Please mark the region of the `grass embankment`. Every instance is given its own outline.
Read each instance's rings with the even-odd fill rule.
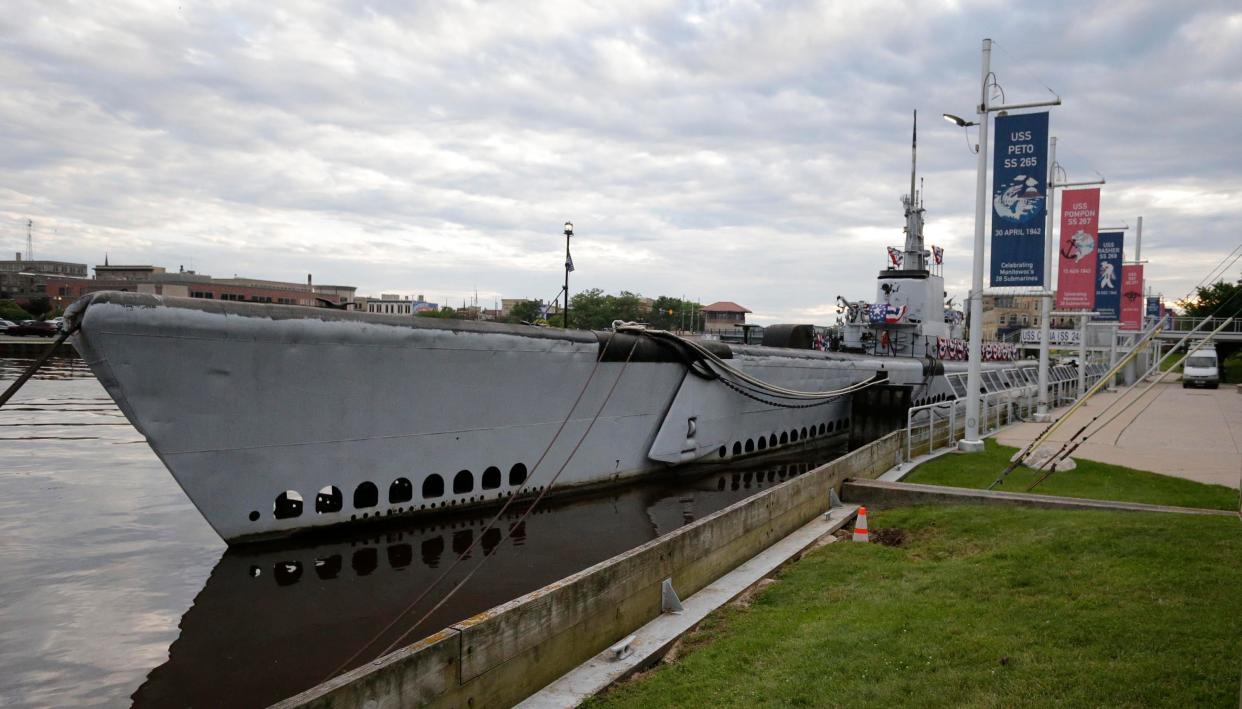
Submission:
[[[1205,508],[1234,510],[1239,508],[1239,492],[1221,485],[1210,485],[1164,475],[1075,458],[1077,469],[1053,474],[1031,492],[1042,494]],[[902,481],[980,489],[989,486],[1007,465],[1017,448],[999,445],[993,439],[987,439],[984,453],[950,453],[922,464]],[[1013,471],[997,489],[1012,492],[1024,492],[1044,472],[1021,466]]]
[[[823,547],[790,567],[745,609],[729,608],[712,615],[688,637],[681,657],[588,703],[593,707],[709,706],[1131,706],[1236,706],[1242,633],[1242,527],[1235,518],[971,506],[908,508],[872,513],[871,528],[902,528],[907,536],[901,548],[843,542]]]

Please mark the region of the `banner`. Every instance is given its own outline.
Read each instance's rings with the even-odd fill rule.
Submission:
[[[1121,292],[1120,287],[1124,238],[1124,232],[1103,232],[1098,234],[1098,258],[1097,262],[1094,309],[1100,315],[1092,319],[1100,321],[1119,321]]]
[[[1122,273],[1121,302],[1121,321],[1123,329],[1138,330],[1142,329],[1143,309],[1143,264],[1138,264],[1123,266]]]
[[[942,360],[959,361],[968,361],[969,348],[967,339],[936,337],[936,344],[937,358]],[[981,354],[983,361],[1016,361],[1019,357],[1018,345],[1012,343],[990,342],[982,342],[981,347]]]
[[[1048,137],[1048,112],[996,117],[995,122],[996,136],[993,173],[991,260],[990,282],[993,287],[1043,285],[1045,244],[1047,155]]]
[[[1146,304],[1146,317],[1157,319],[1159,318],[1161,309],[1161,304],[1158,296],[1148,296]]]
[[[1063,192],[1059,254],[1059,274],[1056,292],[1056,308],[1069,310],[1090,310],[1094,309],[1097,256],[1097,237],[1100,190],[1096,188]]]

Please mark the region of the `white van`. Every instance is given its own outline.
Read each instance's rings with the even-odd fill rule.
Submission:
[[[1218,358],[1215,349],[1210,345],[1206,345],[1191,352],[1183,362],[1182,388],[1193,386],[1204,386],[1215,389],[1219,384]]]

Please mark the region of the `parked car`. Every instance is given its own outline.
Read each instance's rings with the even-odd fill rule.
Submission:
[[[1197,349],[1190,353],[1183,362],[1182,387],[1186,388],[1192,386],[1202,386],[1214,389],[1219,386],[1218,356],[1213,346],[1208,345]]]
[[[8,328],[13,327],[17,324],[0,317],[0,334],[7,334]]]
[[[6,334],[16,336],[24,336],[29,335],[33,336],[52,337],[57,335],[58,331],[57,327],[54,323],[34,320],[26,320],[17,325],[8,328]]]

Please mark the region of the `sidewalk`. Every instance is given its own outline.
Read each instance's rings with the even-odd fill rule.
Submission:
[[[1182,389],[1178,378],[1160,384],[1075,451],[1072,457],[1125,466],[1184,478],[1199,482],[1224,485],[1237,489],[1242,475],[1242,397],[1233,384],[1223,384],[1218,390]],[[1053,434],[1050,441],[1062,443],[1119,397],[1119,393],[1101,393],[1092,398]],[[1021,447],[1029,443],[1047,424],[1024,423],[1000,432],[995,438],[1000,444]],[[1114,415],[1124,402],[1105,414],[1104,419]],[[1128,402],[1136,395],[1132,393],[1126,396]]]

